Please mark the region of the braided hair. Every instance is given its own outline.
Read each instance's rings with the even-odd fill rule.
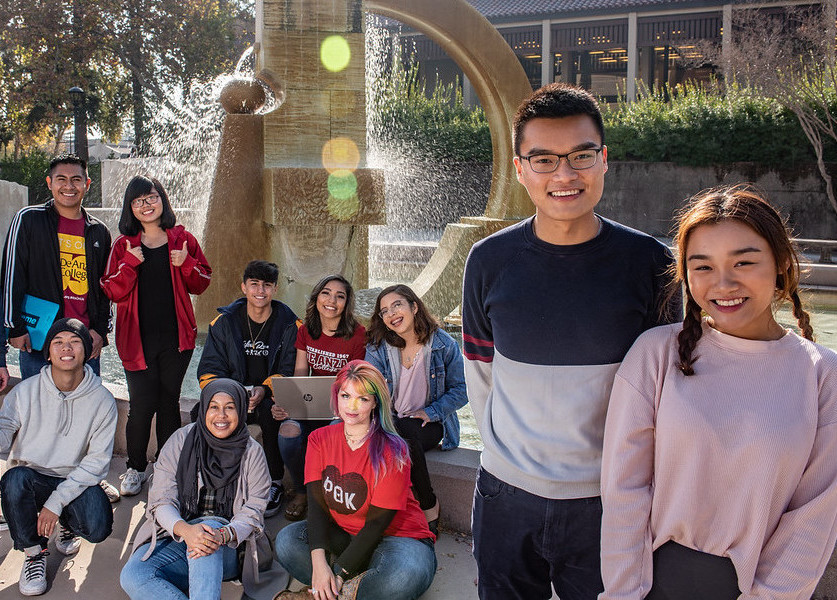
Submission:
[[[701,308],[692,296],[687,276],[686,251],[690,235],[697,228],[703,225],[712,225],[728,220],[734,220],[747,225],[768,242],[780,272],[776,279],[776,302],[791,301],[801,334],[807,339],[813,340],[813,331],[808,313],[804,310],[798,291],[800,276],[799,254],[785,220],[779,214],[751,184],[740,184],[713,188],[702,191],[692,198],[678,215],[674,238],[678,258],[672,268],[672,295],[682,285],[685,291],[686,311],[683,327],[678,336],[679,368],[684,375],[694,375],[693,366],[698,357],[693,354],[702,333]]]

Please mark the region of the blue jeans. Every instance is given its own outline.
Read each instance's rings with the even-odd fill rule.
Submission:
[[[167,537],[158,540],[152,555],[145,561],[141,560],[150,545],[147,543],[134,550],[128,561],[121,571],[120,585],[132,600],[183,600],[187,598],[194,600],[215,600],[221,597],[221,586],[223,580],[234,578],[238,575],[238,562],[236,549],[226,545],[222,546],[213,554],[197,558],[187,558],[187,544]],[[218,529],[227,522],[204,517],[189,522],[193,524],[201,521],[212,527]]]
[[[39,373],[43,366],[49,364],[42,351],[38,351],[34,350],[30,352],[21,351],[19,353],[19,365],[21,373],[21,379],[26,379]],[[87,362],[91,367],[96,375],[100,375],[100,358],[91,359]]]
[[[432,543],[405,537],[386,536],[381,539],[370,560],[367,570],[363,573],[356,597],[365,600],[412,600],[418,598],[431,586],[438,564]],[[294,578],[310,586],[313,568],[308,540],[307,521],[300,521],[287,526],[278,533],[275,542],[276,559]]]
[[[8,522],[10,534],[14,542],[14,549],[21,550],[38,545],[46,549],[48,540],[37,533],[38,514],[52,493],[65,479],[42,474],[28,467],[19,466],[8,470],[0,479],[0,503],[2,503],[2,513]],[[59,517],[60,523],[77,535],[93,543],[101,542],[112,533],[113,513],[108,497],[99,486],[95,485],[87,488],[75,499],[66,506]]]
[[[548,599],[552,596],[551,584],[561,600],[595,600],[603,588],[600,570],[600,544],[602,509],[600,497],[572,499],[549,499],[534,495],[504,482],[480,467],[477,478],[472,517],[474,553],[478,568],[478,592],[481,600],[521,600]]]
[[[328,425],[334,421],[319,419],[302,420],[298,421],[289,419],[280,424],[278,439],[278,445],[282,460],[289,471],[294,488],[297,493],[305,493],[304,482],[304,459],[307,447],[307,436],[314,430]],[[296,424],[300,430],[300,435],[288,437],[282,435],[282,427],[288,424]]]

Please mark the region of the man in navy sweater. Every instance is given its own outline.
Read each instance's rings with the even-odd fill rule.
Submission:
[[[474,554],[478,564],[481,600],[550,598],[553,588],[562,600],[594,600],[603,589],[600,573],[600,467],[605,414],[615,371],[632,343],[643,330],[678,319],[678,296],[666,303],[671,253],[655,239],[593,213],[602,196],[608,159],[602,119],[596,100],[585,90],[564,84],[550,84],[536,92],[518,108],[513,125],[516,174],[534,203],[536,215],[474,244],[466,264],[462,308],[468,394],[484,444],[473,507]]]

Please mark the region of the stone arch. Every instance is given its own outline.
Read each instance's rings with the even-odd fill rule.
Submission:
[[[513,114],[522,99],[531,94],[531,86],[516,56],[497,30],[480,13],[464,0],[364,0],[364,8],[370,12],[395,19],[423,33],[440,45],[462,70],[474,87],[486,114],[491,134],[493,154],[492,167],[492,181],[485,216],[492,219],[519,219],[532,214],[533,208],[523,188],[517,184],[512,161],[513,155],[510,125]]]
[[[472,245],[481,238],[533,213],[533,207],[523,187],[517,183],[512,160],[513,156],[511,122],[514,113],[521,100],[531,94],[531,86],[516,56],[497,30],[475,9],[464,0],[364,0],[364,8],[370,12],[395,19],[423,33],[440,45],[462,70],[472,84],[485,111],[491,134],[493,154],[491,187],[484,217],[464,217],[461,222],[447,226],[438,248],[425,268],[412,284],[414,291],[421,296],[431,311],[439,317],[446,317],[459,305],[465,259]]]

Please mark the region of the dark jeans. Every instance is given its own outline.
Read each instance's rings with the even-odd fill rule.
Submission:
[[[189,350],[181,352],[177,350],[177,340],[174,345],[160,349],[159,344],[142,342],[147,368],[140,371],[125,371],[129,395],[129,412],[126,427],[126,437],[128,457],[127,466],[141,472],[145,471],[147,464],[147,453],[152,419],[156,413],[157,456],[170,436],[181,426],[180,405],[181,386],[193,352]]]
[[[46,549],[48,539],[37,534],[38,514],[52,493],[64,479],[59,477],[44,475],[28,467],[19,466],[8,470],[0,479],[0,499],[3,515],[8,522],[10,534],[14,542],[14,549],[21,550],[38,545]],[[97,484],[85,489],[80,495],[66,506],[59,517],[60,523],[77,535],[93,543],[101,542],[112,533],[113,515],[110,503],[105,493]]]
[[[595,600],[603,588],[600,571],[600,543],[602,508],[600,497],[561,500],[540,497],[508,484],[480,468],[478,473],[472,517],[474,553],[478,568],[478,593],[482,600],[522,600],[549,599],[552,594],[551,585],[561,600]]]
[[[280,421],[275,420],[271,413],[271,408],[273,404],[272,398],[266,397],[256,408],[253,413],[248,413],[247,424],[259,424],[262,434],[262,443],[270,474],[272,480],[277,481],[281,481],[284,475],[284,463],[279,449],[278,440]]]
[[[32,352],[19,351],[19,365],[21,372],[21,379],[26,379],[39,373],[43,366],[49,364],[42,351],[33,350]],[[100,375],[100,358],[91,359],[87,362],[91,367],[96,375]]]
[[[423,428],[421,419],[407,417],[403,418],[395,417],[394,419],[397,432],[407,442],[412,463],[411,470],[411,480],[414,494],[422,510],[428,510],[435,506],[437,500],[433,489],[424,453],[434,448],[441,442],[443,435],[443,425],[439,422],[429,422]]]
[[[669,541],[657,549],[653,555],[653,585],[645,600],[734,600],[740,596],[736,571],[732,562],[729,558],[701,552]]]

